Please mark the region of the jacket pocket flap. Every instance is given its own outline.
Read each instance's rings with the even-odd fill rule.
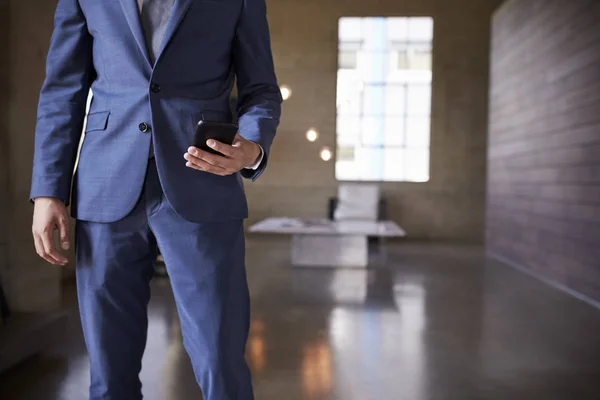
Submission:
[[[92,131],[105,130],[107,126],[108,120],[110,113],[109,111],[103,111],[101,112],[96,112],[88,114],[87,119],[86,130],[84,131],[88,132]]]

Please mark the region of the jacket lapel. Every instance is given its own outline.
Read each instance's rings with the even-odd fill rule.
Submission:
[[[139,9],[138,8],[136,0],[120,0],[120,2],[127,20],[128,24],[139,47],[148,65],[152,66],[150,59],[147,47],[146,40],[142,28]]]
[[[158,54],[157,53],[156,62],[158,63],[164,50],[167,46],[172,38],[179,25],[183,19],[192,4],[193,0],[175,0],[171,16],[167,25]],[[131,0],[132,2],[135,0]]]

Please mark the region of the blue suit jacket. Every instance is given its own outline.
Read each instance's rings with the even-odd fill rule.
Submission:
[[[274,71],[266,13],[265,0],[176,0],[155,65],[151,65],[140,21],[136,0],[59,0],[55,16],[55,25],[47,60],[47,75],[40,94],[36,132],[31,198],[44,196],[57,197],[69,204],[73,171],[84,121],[87,95],[91,86],[93,98],[87,118],[86,133],[72,187],[73,196],[72,215],[79,219],[98,222],[113,222],[127,215],[141,195],[152,139],[161,183],[166,197],[176,211],[188,220],[197,222],[246,218],[247,206],[241,176],[256,179],[265,168],[280,116],[281,98]],[[237,77],[239,130],[242,137],[260,143],[266,154],[258,171],[246,170],[234,175],[222,177],[187,168],[183,156],[192,142],[197,120],[230,121],[229,96]],[[141,123],[149,125],[147,132],[142,132]]]

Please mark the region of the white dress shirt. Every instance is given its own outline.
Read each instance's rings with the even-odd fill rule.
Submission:
[[[245,169],[257,170],[262,162],[264,157],[264,149],[261,147],[263,146],[258,145],[261,151],[261,153],[257,160],[252,164],[248,167]]]

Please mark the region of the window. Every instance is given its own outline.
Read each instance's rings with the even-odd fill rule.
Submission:
[[[339,56],[339,69],[356,69],[357,67],[357,56],[358,56],[356,51],[348,50],[344,50],[346,51],[340,51]]]
[[[429,180],[429,152],[431,117],[432,62],[433,20],[427,17],[393,18],[371,17],[366,18],[344,17],[339,20],[339,45],[337,91],[337,133],[336,176],[338,180],[365,181],[396,181],[425,182]]]

